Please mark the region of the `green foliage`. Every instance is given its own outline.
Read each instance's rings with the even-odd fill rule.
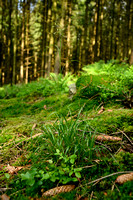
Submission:
[[[42,168],[43,169],[39,169],[34,167],[30,170],[25,173],[21,173],[16,181],[17,186],[20,182],[22,186],[25,187],[29,187],[28,193],[29,192],[33,190],[33,188],[38,188],[38,191],[41,191],[41,188],[49,187],[47,185],[48,182],[54,182],[62,184],[66,184],[70,182],[77,182],[80,177],[81,179],[81,174],[82,168],[77,168],[76,165],[77,156],[78,155],[74,154],[70,156],[64,155],[57,149],[56,148],[56,153],[54,153],[54,159],[47,160]]]
[[[132,96],[132,73],[133,68],[124,64],[120,64],[116,61],[111,61],[108,63],[98,62],[93,65],[93,73],[88,72],[88,75],[83,74],[77,81],[77,85],[78,91],[71,101],[68,97],[68,85],[70,76],[66,77],[59,75],[51,74],[50,79],[43,79],[24,85],[17,85],[12,87],[8,86],[1,88],[0,92],[1,98],[7,98],[0,100],[0,131],[1,153],[3,162],[7,163],[7,160],[14,161],[17,154],[17,160],[13,165],[24,167],[23,171],[18,171],[17,174],[10,175],[5,171],[1,171],[0,181],[2,182],[2,188],[8,187],[13,188],[5,193],[12,199],[28,199],[33,197],[38,198],[42,196],[41,190],[46,191],[59,185],[72,183],[77,186],[75,190],[70,193],[61,194],[54,197],[50,197],[50,199],[75,199],[79,196],[91,198],[92,190],[94,198],[101,199],[129,199],[132,192],[132,184],[129,182],[122,185],[115,185],[116,175],[100,181],[91,186],[86,184],[92,181],[110,174],[116,172],[133,170],[132,164],[133,156],[128,152],[124,152],[118,153],[119,149],[128,146],[129,141],[126,136],[132,140],[133,123],[132,120],[132,109],[124,109],[119,102],[115,103],[110,101],[104,105],[104,110],[101,114],[97,114],[100,109],[101,101],[111,100],[121,98],[125,95]],[[121,142],[100,141],[100,142],[95,141],[95,134],[104,133],[122,137],[123,141]],[[26,171],[24,166],[30,164],[32,169]],[[43,133],[40,136],[31,137],[39,133]],[[35,129],[31,128],[36,124]],[[114,184],[114,189],[111,189]],[[124,131],[125,135],[121,132]]]
[[[132,114],[132,110],[128,109],[117,108],[117,109],[112,108],[110,113],[109,111],[108,113],[108,109],[106,110],[100,115],[95,116],[93,120],[88,120],[88,125],[92,126],[93,128],[97,130],[97,132],[101,133],[105,133],[107,134],[111,133],[116,132],[119,130],[117,129],[121,130],[126,131],[130,136],[133,131],[133,125]]]
[[[4,87],[0,89],[0,99],[5,98],[7,99],[15,97],[23,97],[27,96],[29,97],[38,96],[42,96],[46,97],[51,95],[60,93],[65,93],[69,91],[68,85],[72,80],[74,78],[73,75],[69,74],[66,76],[65,77],[61,74],[55,75],[57,74],[51,73],[49,78],[40,78],[40,80],[39,81],[35,81],[28,84],[22,84],[10,86],[9,85]]]
[[[119,99],[130,107],[132,107],[133,91],[133,66],[128,66],[128,65],[124,63],[120,63],[116,61],[111,61],[105,64],[102,60],[99,62],[85,67],[82,69],[86,72],[82,72],[82,76],[78,79],[76,84],[78,88],[78,96],[83,97],[90,98],[95,97],[99,97],[99,99],[106,102],[106,101],[116,99],[114,100]]]

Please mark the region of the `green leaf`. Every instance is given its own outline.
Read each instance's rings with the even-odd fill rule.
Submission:
[[[64,175],[66,173],[61,169],[59,169],[59,174]]]
[[[53,162],[53,160],[48,160],[48,161],[51,165]]]
[[[60,150],[58,149],[56,149],[56,155],[60,154]]]
[[[10,178],[10,174],[6,173],[5,172],[5,176],[8,180]]]
[[[78,178],[81,178],[81,176],[80,172],[75,172],[75,176]]]
[[[34,179],[31,179],[27,181],[27,185],[32,186],[34,185],[35,181]]]
[[[72,179],[73,182],[75,182],[79,180],[75,177],[73,178]]]
[[[59,177],[52,176],[50,179],[52,182],[56,182],[54,181],[59,180]]]
[[[75,160],[77,159],[77,155],[74,154],[70,156],[70,163],[73,164],[74,164]]]
[[[40,180],[46,180],[50,178],[50,175],[47,173],[42,175],[42,179]]]
[[[42,185],[44,183],[40,180],[36,183],[38,183],[38,185]]]
[[[22,181],[23,180],[27,180],[31,178],[31,174],[28,172],[24,173],[26,174],[21,174]]]
[[[62,181],[59,182],[63,182],[61,183],[65,184],[69,182],[72,181],[72,178],[68,177],[64,177],[63,176]]]
[[[75,167],[74,172],[77,172],[82,171],[82,168],[76,168]]]
[[[70,171],[69,174],[70,177],[73,173],[73,171]]]

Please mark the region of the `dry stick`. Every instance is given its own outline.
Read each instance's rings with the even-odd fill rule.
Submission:
[[[110,151],[112,151],[111,148],[106,145],[96,141],[94,142],[103,146],[109,150]],[[78,130],[79,132],[83,132],[83,130],[79,129]],[[84,131],[87,133],[93,132],[91,131]],[[105,135],[106,134],[100,133],[97,134]]]
[[[113,173],[103,177],[97,179],[90,182],[84,185],[88,185],[93,183],[98,182],[106,178],[119,174],[123,174],[128,173],[126,174],[131,173],[133,173],[133,171],[122,171],[124,172],[119,172]],[[80,187],[81,187],[81,186],[80,185]]]
[[[22,143],[23,142],[27,141],[38,136],[42,135],[44,133],[39,133],[31,137],[29,137],[17,143],[14,147],[15,147]],[[13,143],[10,143],[2,147],[10,146],[9,145],[16,142],[11,142]],[[2,148],[1,146],[0,148]]]
[[[43,134],[44,133],[39,133],[31,137],[26,138],[25,140],[21,141],[14,146],[15,147],[22,143],[23,142],[24,142],[37,137]]]
[[[124,132],[125,131],[121,131],[120,129],[118,129],[128,140],[133,146],[133,143],[130,139]]]
[[[112,151],[112,149],[105,144],[95,141],[95,143],[100,144],[100,145],[105,147],[106,148],[110,151]]]

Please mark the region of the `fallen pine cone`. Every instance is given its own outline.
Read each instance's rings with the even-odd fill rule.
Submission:
[[[45,192],[44,192],[42,196],[44,197],[45,196],[53,196],[60,193],[68,192],[72,191],[75,187],[75,185],[66,185],[62,186],[56,187]]]
[[[128,181],[133,181],[133,173],[128,173],[130,174],[125,174],[118,176],[116,180],[115,179],[115,183],[122,184]]]
[[[94,137],[96,138],[95,139],[98,141],[121,141],[123,140],[119,137],[117,137],[106,135],[98,135]]]

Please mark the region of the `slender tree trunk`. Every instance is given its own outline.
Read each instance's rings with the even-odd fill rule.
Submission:
[[[26,85],[28,83],[28,79],[29,71],[28,69],[30,64],[30,59],[29,50],[30,52],[29,45],[29,27],[30,13],[30,1],[28,0],[26,6],[26,15],[27,13],[26,20],[26,37],[25,41],[26,53],[26,59],[25,57],[26,61],[26,68],[25,81]]]
[[[100,52],[100,59],[103,59],[103,47],[104,49],[103,44],[103,17],[104,15],[103,10],[104,4],[104,0],[101,0],[101,6],[100,4],[101,9],[100,18],[100,48],[99,46]]]
[[[125,57],[128,58],[129,58],[129,36],[130,30],[129,29],[130,23],[129,25],[130,21],[130,14],[131,0],[127,0],[126,13],[126,19],[125,24],[126,22],[125,27],[125,37],[126,35],[125,40],[125,45],[126,43],[125,48]]]
[[[36,50],[34,53],[34,79],[38,78],[37,77],[37,66],[38,56]]]
[[[110,46],[110,59],[113,59],[114,57],[113,48],[114,48],[113,44],[114,38],[114,25],[115,15],[114,11],[115,13],[115,0],[113,0],[112,5],[112,13],[111,26],[111,33]]]
[[[3,57],[4,54],[3,49],[4,44],[3,37],[4,37],[3,30],[3,22],[4,10],[3,1],[0,1],[1,14],[0,18],[1,16],[1,20],[0,23],[1,21],[0,28],[0,36],[1,34],[0,43],[0,86],[4,85],[3,84],[2,81],[3,67],[3,62],[4,58]]]
[[[59,38],[57,44],[57,50],[55,60],[54,71],[57,75],[60,71],[61,73],[61,56],[63,56],[62,53],[63,41],[64,25],[64,21],[65,13],[67,2],[64,0],[62,0],[61,16],[61,18],[59,26]]]
[[[89,9],[88,5],[90,2],[90,0],[86,0],[85,5],[86,5],[85,12],[85,18],[84,31],[83,29],[84,35],[84,41],[82,42],[84,42],[82,54],[83,54],[83,58],[82,59],[83,65],[88,64],[86,63],[87,55],[88,41],[87,40],[88,26],[88,20],[89,22],[88,17],[88,9]]]
[[[49,45],[49,49],[48,64],[48,68],[47,75],[49,76],[52,66],[52,58],[54,47],[54,25],[56,13],[57,5],[57,1],[55,0],[53,0],[52,11],[53,14],[52,15],[51,22],[52,20],[51,24],[50,37]]]
[[[130,32],[130,43],[129,56],[129,61],[130,65],[133,65],[133,2],[131,3],[130,12],[130,24],[129,28]]]
[[[23,11],[22,22],[22,26],[21,41],[21,59],[20,74],[20,80],[22,84],[24,80],[24,55],[25,41],[24,42],[25,36],[25,0],[23,0]]]
[[[13,54],[13,77],[12,81],[14,85],[16,82],[16,77],[15,79],[16,75],[16,71],[17,65],[16,59],[17,53],[17,26],[18,22],[17,18],[18,12],[18,0],[16,0],[15,3],[15,7],[14,22],[15,29],[14,32],[14,39]]]
[[[46,44],[46,52],[45,67],[45,77],[48,76],[49,76],[50,70],[51,65],[50,67],[49,64],[51,61],[50,59],[49,61],[49,49],[50,41],[51,33],[50,35],[51,31],[51,26],[52,28],[51,24],[52,10],[51,11],[52,7],[52,1],[50,0],[48,2],[48,14],[47,21],[47,25],[45,30],[47,35],[46,42],[45,46]],[[51,41],[53,42],[52,39]],[[51,60],[51,57],[50,58]]]
[[[8,54],[7,65],[6,73],[7,73],[5,81],[6,81],[6,84],[11,83],[12,85],[12,56],[13,52],[12,45],[12,0],[10,0],[9,5],[9,22],[8,37],[8,51],[7,49]]]
[[[118,2],[117,5],[117,14],[118,12],[117,17],[116,31],[115,34],[115,53],[114,51],[115,55],[114,58],[117,59],[119,55],[119,47],[118,49],[119,45],[119,40],[120,26],[120,10],[121,12],[120,6],[120,2]]]
[[[68,0],[68,19],[67,34],[67,52],[65,53],[67,53],[66,57],[67,55],[66,59],[65,70],[65,74],[67,75],[69,71],[70,60],[71,52],[71,29],[70,31],[71,27],[71,18],[72,6],[71,8],[72,4],[71,0]]]
[[[95,32],[94,30],[95,34],[95,38],[94,53],[94,58],[96,62],[98,59],[98,44],[99,30],[99,16],[100,4],[100,0],[97,0],[96,5],[95,20]]]
[[[84,46],[84,36],[82,34],[80,40],[79,53],[79,61],[78,70],[81,70],[83,65],[82,64],[82,50]]]
[[[46,21],[45,17],[46,13],[46,6],[45,8],[46,4],[47,1],[43,0],[43,10],[42,25],[42,51],[41,66],[41,76],[42,78],[44,73],[44,69],[45,55],[45,32],[46,24],[45,19]]]

